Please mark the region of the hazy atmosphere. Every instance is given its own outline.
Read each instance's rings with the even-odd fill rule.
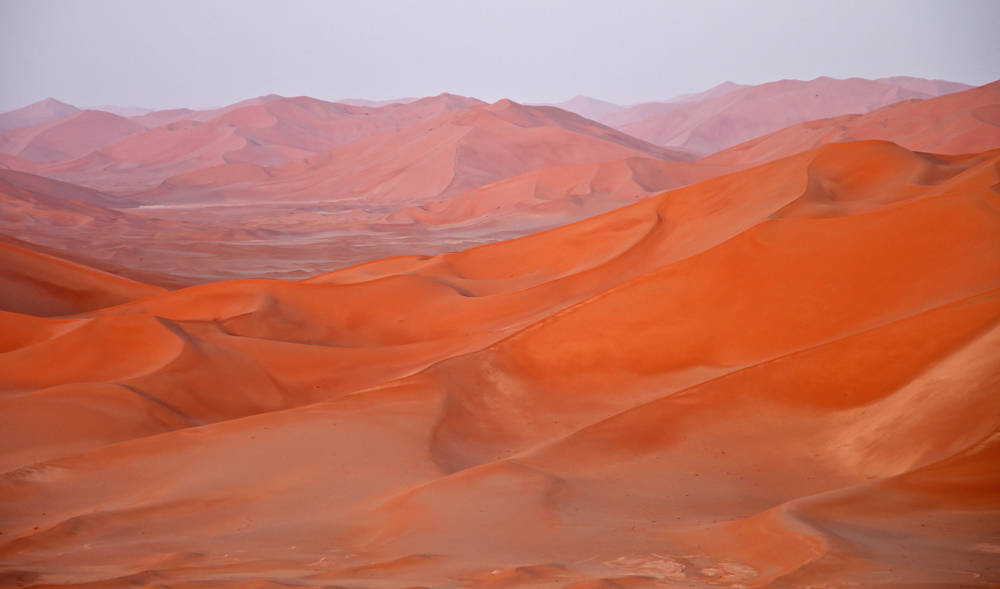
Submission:
[[[622,104],[664,99],[731,81],[750,85],[784,78],[914,76],[980,85],[1000,77],[1000,3],[991,1],[773,2],[628,2],[514,1],[454,2],[186,1],[6,1],[0,2],[0,110],[10,110],[50,96],[81,107],[104,104],[158,108],[219,106],[259,94],[307,95],[328,100],[351,98],[383,99],[450,92],[492,101],[505,97],[524,102],[558,102],[580,94]]]

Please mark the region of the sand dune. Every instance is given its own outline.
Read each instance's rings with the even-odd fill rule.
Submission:
[[[67,315],[104,308],[165,292],[162,288],[141,284],[85,266],[6,243],[0,243],[0,282],[3,292],[0,310],[38,316]]]
[[[884,106],[904,100],[930,98],[929,94],[879,82],[857,78],[842,80],[823,77],[809,81],[787,80],[742,88],[717,97],[631,123],[617,125],[618,130],[658,145],[684,148],[703,153],[710,154],[760,136],[797,123],[847,114],[863,114]]]
[[[775,159],[831,142],[879,139],[892,141],[909,149],[944,154],[974,153],[1000,147],[1000,81],[985,86],[922,101],[905,101],[887,106],[864,115],[850,115],[808,122],[786,128],[733,147],[708,157],[702,162],[714,165],[747,165]]]
[[[5,132],[0,137],[0,153],[13,155],[35,162],[54,162],[81,157],[134,135],[144,132],[146,128],[123,117],[102,111],[92,110],[77,111],[61,118]]]
[[[600,121],[606,117],[627,108],[622,106],[608,102],[584,96],[577,96],[572,99],[551,105],[566,111],[574,113],[591,120]]]
[[[460,97],[443,96],[379,109],[379,116],[350,114],[343,106],[295,99],[270,100],[264,106],[280,113],[286,127],[296,120],[306,129],[320,120],[312,110],[329,108],[329,128],[346,133],[362,118],[365,133],[380,125],[405,125],[430,115],[431,126],[381,130],[366,138],[296,162],[269,167],[243,163],[225,164],[171,177],[157,189],[126,198],[44,178],[38,164],[3,155],[15,167],[33,167],[34,175],[7,171],[2,179],[13,188],[2,191],[0,231],[63,252],[72,251],[98,261],[110,272],[167,287],[249,277],[300,279],[388,256],[437,254],[508,239],[571,222],[678,187],[843,138],[868,138],[855,130],[842,137],[843,123],[822,120],[798,125],[694,163],[670,160],[678,157],[560,110],[522,106],[508,102],[462,109]],[[891,106],[855,119],[859,129],[921,151],[973,152],[1000,146],[992,137],[988,114],[994,84],[979,90]],[[245,124],[264,111],[259,106],[234,110],[228,116],[246,113]],[[315,131],[286,136],[306,146]],[[124,181],[146,172],[122,169]],[[179,161],[163,153],[164,171]],[[273,127],[243,127],[259,136]],[[175,146],[183,160],[188,154],[181,142]]]
[[[412,97],[403,97],[405,98],[375,101],[363,99],[340,99],[336,101],[341,104],[345,104],[355,106],[360,106],[376,108],[393,104],[407,104],[418,100],[418,98]]]
[[[54,120],[70,115],[79,111],[80,109],[51,98],[46,99],[18,109],[0,114],[0,132],[27,127]]]
[[[649,197],[667,190],[690,184],[725,173],[731,169],[699,164],[636,157],[594,164],[548,167],[488,184],[450,198],[430,201],[419,206],[406,208],[388,215],[383,222],[393,225],[417,225],[427,228],[447,228],[454,230],[482,231],[491,229],[516,230],[547,229],[605,212]]]
[[[127,138],[66,158],[47,166],[33,167],[27,171],[101,190],[122,193],[132,193],[154,187],[170,176],[228,163],[270,166],[304,158],[371,135],[385,129],[401,128],[479,102],[472,99],[443,95],[404,105],[392,105],[376,109],[348,106],[316,100],[308,97],[286,98],[271,96],[255,99],[213,111],[160,111],[123,121],[132,126],[144,125],[149,131],[130,134]],[[106,117],[115,117],[107,113],[100,113]]]
[[[4,584],[117,586],[496,587],[812,586],[994,583],[999,505],[996,494],[1000,321],[1000,151],[957,156],[917,154],[887,141],[858,141],[827,146],[674,190],[556,230],[449,254],[389,258],[297,282],[243,280],[191,287],[69,317],[46,319],[19,312],[0,312],[0,402],[3,406],[0,559]],[[398,132],[421,146],[418,131],[441,143],[463,125],[502,134],[513,125],[545,130],[553,114],[505,103],[441,118],[441,129]],[[586,173],[624,187],[663,164],[646,158],[597,166]],[[563,191],[574,174],[566,167],[519,181]],[[38,435],[42,424],[60,424],[49,436]],[[3,289],[3,305],[19,303]]]
[[[893,77],[876,79],[875,81],[935,96],[939,96],[971,89],[973,86],[967,84],[942,80],[932,80],[907,76],[897,76]]]
[[[414,204],[459,194],[483,184],[546,167],[583,163],[595,163],[635,156],[689,162],[697,157],[685,151],[659,148],[567,112],[549,107],[528,107],[504,99],[492,105],[478,105],[449,112],[404,129],[390,129],[319,155],[271,168],[229,164],[171,178],[155,190],[132,197],[146,203],[204,202],[241,200],[250,201],[272,198],[277,194],[302,202],[344,203],[352,208],[391,206],[401,201]],[[420,101],[397,108],[414,108]]]
[[[680,108],[713,99],[748,86],[727,81],[700,93],[685,94],[663,102],[653,102],[636,104],[607,115],[597,120],[607,125],[615,127],[636,122]]]
[[[190,286],[192,283],[171,275],[150,271],[140,270],[88,256],[72,251],[43,246],[0,234],[0,242],[12,246],[68,261],[76,264],[147,285],[159,287],[169,290]]]
[[[259,106],[277,100],[284,100],[282,96],[271,94],[241,101],[224,107],[218,108],[199,110],[184,108],[175,109],[157,110],[135,115],[130,118],[148,129],[151,129],[182,121],[207,122],[233,110],[249,106]]]

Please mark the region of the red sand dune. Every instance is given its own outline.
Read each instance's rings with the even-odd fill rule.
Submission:
[[[347,106],[304,97],[292,98],[264,97],[215,111],[185,111],[162,119],[166,111],[133,118],[128,124],[160,125],[74,159],[24,170],[101,190],[123,193],[133,193],[154,187],[170,176],[230,162],[264,166],[276,165],[326,151],[388,129],[406,127],[449,111],[464,108],[479,101],[443,94],[406,105],[392,105],[378,109]]]
[[[917,154],[889,142],[863,141],[831,145],[678,189],[570,226],[454,254],[389,258],[299,282],[244,280],[196,286],[81,315],[50,319],[0,312],[0,458],[0,560],[6,585],[305,587],[682,587],[985,586],[999,582],[1000,485],[1000,213],[1000,151],[961,156]]]
[[[695,163],[649,158],[662,152],[647,145],[555,109],[497,105],[447,113],[460,99],[446,96],[378,110],[389,124],[405,124],[406,116],[440,115],[432,127],[385,131],[306,160],[269,168],[246,164],[227,164],[171,178],[158,189],[134,198],[122,198],[26,174],[1,176],[21,192],[0,191],[0,231],[62,252],[73,251],[107,263],[112,272],[166,287],[246,277],[299,279],[388,256],[406,254],[432,255],[511,238],[574,221],[657,193],[752,165],[741,156],[726,160],[742,146]],[[907,114],[875,138],[897,138],[908,147],[926,152],[941,148],[940,138],[986,138],[957,152],[1000,147],[1000,141],[990,141],[988,117],[993,84],[982,90],[893,106],[878,112]],[[787,129],[761,141],[766,160],[839,138],[824,120]],[[269,104],[303,114],[303,125],[318,121],[292,99]],[[21,168],[36,164],[4,155],[0,160]],[[121,266],[156,275],[121,274]],[[816,136],[799,132],[812,126],[822,130]],[[523,120],[505,112],[525,112]],[[909,141],[926,136],[937,142]],[[968,97],[977,97],[972,111]]]
[[[772,160],[832,142],[879,139],[890,140],[911,150],[948,154],[975,153],[1000,146],[1000,81],[983,86],[929,100],[905,101],[887,106],[864,115],[850,115],[808,122],[786,128],[733,147],[706,158],[701,162],[714,165],[746,165]]]
[[[8,154],[36,162],[54,162],[81,157],[122,140],[146,131],[145,127],[126,118],[102,111],[92,110],[82,110],[61,118],[14,130],[0,134],[0,153]]]
[[[721,96],[632,123],[618,125],[619,130],[658,145],[683,148],[702,153],[710,154],[791,125],[807,121],[853,113],[865,113],[899,101],[932,97],[927,94],[879,82],[857,78],[843,80],[821,77],[810,81],[787,80],[739,89]]]
[[[79,111],[76,107],[66,104],[52,98],[46,99],[18,109],[0,114],[0,132],[27,127],[50,121],[59,119]]]
[[[207,122],[233,110],[249,106],[257,106],[264,105],[272,101],[285,100],[282,96],[271,94],[241,101],[224,107],[213,109],[197,110],[184,108],[153,111],[129,117],[134,121],[139,123],[148,129],[152,129],[181,121]]]
[[[9,244],[0,242],[0,290],[4,291],[0,302],[0,310],[38,316],[66,315],[95,310],[166,292],[161,288],[135,282],[85,266]]]
[[[446,113],[406,128],[391,129],[302,160],[272,167],[229,164],[169,178],[158,189],[133,196],[135,200],[151,204],[233,201],[251,202],[276,198],[306,202],[325,202],[341,208],[386,208],[402,203],[415,204],[459,194],[481,185],[542,168],[563,165],[600,162],[638,156],[677,161],[692,161],[697,157],[685,151],[660,148],[557,108],[524,106],[506,99],[491,105],[477,105]],[[420,101],[403,106],[382,108],[413,108]]]
[[[14,247],[67,261],[77,265],[96,270],[132,281],[169,290],[191,286],[191,282],[167,274],[140,270],[91,257],[72,251],[43,246],[0,234],[0,242]]]
[[[733,170],[709,165],[635,157],[596,164],[582,164],[544,168],[481,186],[459,195],[403,209],[386,216],[385,222],[391,224],[482,231],[491,229],[509,231],[526,231],[551,228],[598,214],[644,199],[667,190],[694,183]]]

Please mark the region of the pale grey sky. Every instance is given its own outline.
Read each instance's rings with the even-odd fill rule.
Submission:
[[[1000,78],[1000,1],[995,0],[667,1],[608,1],[482,0],[405,2],[274,0],[0,0],[0,112],[51,96],[78,106],[109,104],[157,108],[217,106],[264,94],[307,95],[329,100],[349,97],[374,99],[434,95],[446,91],[492,101],[506,97],[525,102],[558,102],[580,94],[624,104],[662,99],[707,88],[727,80],[752,84],[788,78],[917,76],[983,84]]]

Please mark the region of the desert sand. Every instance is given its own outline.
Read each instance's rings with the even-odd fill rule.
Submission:
[[[776,159],[827,143],[873,139],[890,140],[909,149],[953,155],[980,152],[1000,144],[1000,81],[985,86],[951,94],[932,100],[905,101],[887,106],[863,115],[852,114],[794,125],[751,140],[703,159],[702,163],[720,165],[750,165]]]
[[[326,151],[275,165],[233,162],[198,168],[128,195],[48,176],[15,154],[0,176],[0,310],[0,587],[314,588],[987,587],[1000,583],[1000,200],[1000,141],[990,145],[997,85],[887,107],[877,139],[851,133],[810,135],[799,124],[759,140],[765,155],[727,159],[726,152],[699,161],[688,151],[663,149],[560,109],[514,103],[466,104],[451,95],[383,106],[332,106],[278,98],[219,114],[262,136],[282,119],[266,109],[290,108],[321,133],[359,135]],[[350,117],[336,118],[338,108],[362,109]],[[382,122],[336,123],[374,115]]]
[[[80,109],[52,98],[48,98],[15,110],[0,114],[0,132],[5,132],[11,130],[59,119],[79,111]]]
[[[916,86],[928,91],[936,88],[942,93],[954,90],[946,85],[935,86],[931,83],[918,86],[905,77],[898,86],[890,79],[875,81],[857,78],[843,80],[821,77],[810,81],[787,80],[740,88],[633,122],[613,119],[604,121],[626,133],[658,145],[683,148],[706,154],[711,154],[794,124],[848,114],[862,114],[904,100],[932,98],[936,95],[912,89]]]

